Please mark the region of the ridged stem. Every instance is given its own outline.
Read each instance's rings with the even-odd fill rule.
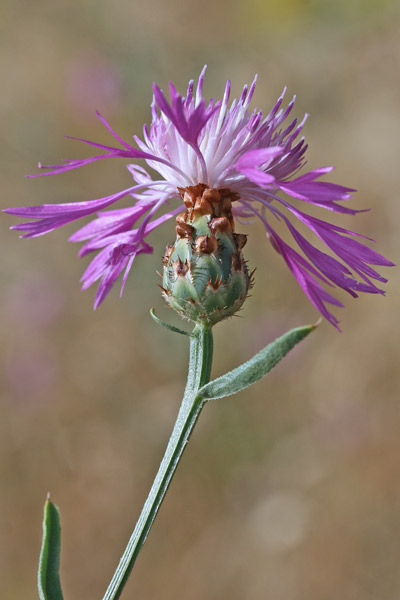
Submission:
[[[112,579],[102,600],[117,600],[120,596],[130,574],[137,557],[145,541],[164,498],[189,438],[205,402],[197,396],[198,389],[210,381],[213,347],[213,341],[211,327],[200,322],[193,330],[190,341],[190,358],[187,384],[181,406],[165,453],[149,494],[133,532]]]

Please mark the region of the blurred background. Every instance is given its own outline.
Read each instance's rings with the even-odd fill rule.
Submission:
[[[397,263],[399,251],[400,60],[399,5],[396,0],[187,0],[49,1],[3,0],[0,5],[1,125],[0,142],[2,207],[93,199],[126,188],[131,180],[121,158],[51,178],[25,179],[41,160],[47,164],[88,155],[86,148],[62,137],[69,134],[109,144],[110,138],[94,114],[97,108],[126,140],[150,121],[151,81],[166,87],[170,78],[182,92],[207,63],[206,96],[220,96],[229,77],[236,96],[257,71],[259,80],[253,104],[268,112],[285,85],[298,96],[295,116],[311,115],[305,127],[309,168],[336,164],[332,181],[359,189],[352,206],[374,210],[335,221],[374,238],[378,250]],[[325,322],[266,379],[236,397],[210,404],[204,411],[151,534],[136,565],[123,598],[207,600],[396,600],[400,597],[400,540],[399,271],[387,269],[387,297],[341,297],[347,308],[338,311],[343,334]],[[3,213],[1,240],[1,394],[0,598],[34,600],[43,504],[48,490],[62,511],[62,576],[65,598],[101,599],[138,516],[169,437],[185,383],[188,341],[156,326],[147,313],[152,305],[163,319],[174,321],[155,285],[165,244],[174,238],[171,224],[165,224],[154,241],[155,255],[138,257],[121,300],[116,288],[97,311],[92,310],[94,289],[81,293],[79,279],[87,263],[67,240],[76,225],[34,240],[22,240],[7,228],[19,220]],[[315,321],[318,315],[256,225],[245,251],[251,267],[257,267],[255,287],[240,316],[215,328],[215,376],[234,367],[290,327]]]

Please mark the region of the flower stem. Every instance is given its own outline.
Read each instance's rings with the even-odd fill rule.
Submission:
[[[138,555],[146,539],[160,507],[192,431],[205,401],[197,396],[198,389],[210,381],[213,347],[213,341],[211,327],[205,324],[201,323],[196,325],[192,333],[190,343],[190,358],[187,384],[181,406],[165,453],[149,494],[128,544],[104,596],[102,600],[117,600],[120,596],[129,576]]]

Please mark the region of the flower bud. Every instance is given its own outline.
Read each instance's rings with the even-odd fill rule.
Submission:
[[[247,296],[252,280],[242,254],[242,250],[246,242],[246,235],[234,233],[234,224],[232,214],[232,203],[238,196],[227,189],[211,189],[203,184],[178,189],[186,207],[186,211],[177,216],[177,238],[175,244],[167,247],[163,260],[163,295],[169,305],[186,318],[195,322],[205,322],[212,325],[234,314],[239,310]]]

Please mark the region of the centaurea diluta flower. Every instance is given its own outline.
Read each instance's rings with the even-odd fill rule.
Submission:
[[[271,245],[281,256],[312,303],[327,320],[337,327],[338,321],[326,305],[343,306],[326,288],[342,288],[355,298],[359,292],[385,294],[376,282],[387,282],[371,265],[392,266],[391,262],[356,239],[364,236],[307,213],[305,207],[312,205],[328,211],[353,215],[360,212],[343,204],[350,199],[353,189],[321,180],[334,167],[323,167],[298,175],[305,162],[306,142],[300,135],[305,121],[288,120],[295,98],[283,109],[284,92],[265,118],[260,110],[249,108],[255,90],[256,78],[249,89],[246,85],[239,99],[229,103],[230,85],[228,80],[222,100],[205,102],[202,91],[205,69],[202,70],[195,91],[193,80],[189,84],[186,97],[182,97],[171,82],[169,102],[160,88],[154,84],[151,127],[144,126],[142,139],[133,135],[134,145],[123,140],[98,112],[98,117],[116,140],[116,145],[105,145],[78,138],[82,142],[100,150],[97,155],[52,166],[40,165],[45,175],[61,173],[107,158],[143,159],[161,177],[154,179],[143,166],[127,164],[135,184],[119,192],[96,200],[8,209],[10,213],[30,220],[12,227],[25,232],[22,237],[36,237],[83,217],[99,214],[70,237],[71,242],[85,242],[79,256],[96,253],[82,277],[83,290],[99,280],[94,307],[98,307],[123,272],[121,293],[135,256],[154,251],[148,240],[148,235],[163,222],[179,214],[177,230],[182,226],[182,212],[189,207],[181,202],[196,190],[219,190],[232,201],[232,215],[241,222],[250,222],[255,218],[261,220]],[[300,223],[324,244],[329,253],[318,248],[300,232],[296,223]],[[132,198],[132,207],[105,210],[127,195]],[[275,226],[279,224],[288,230],[296,249],[279,235]]]

